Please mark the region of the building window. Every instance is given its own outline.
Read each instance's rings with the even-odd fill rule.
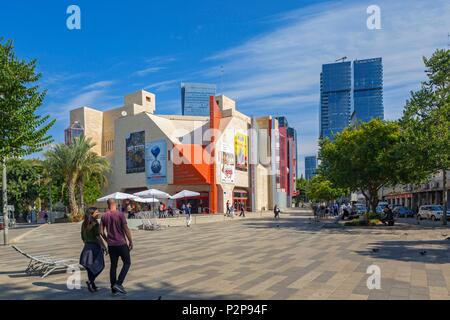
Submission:
[[[114,147],[113,149],[114,145],[114,140],[107,140],[105,143],[105,152],[109,152],[113,151]]]

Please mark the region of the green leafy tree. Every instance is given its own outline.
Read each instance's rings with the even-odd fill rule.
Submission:
[[[102,188],[104,184],[103,182],[98,180],[96,176],[92,176],[86,181],[85,181],[84,185],[83,194],[85,203],[89,205],[94,204],[98,198],[100,198],[102,192]]]
[[[41,185],[41,168],[39,160],[9,159],[7,162],[8,197],[8,204],[13,205],[15,209],[15,213],[16,217],[23,213],[28,211],[28,208],[34,206],[41,193],[42,186]]]
[[[101,186],[106,182],[106,174],[110,169],[110,165],[106,158],[99,156],[91,150],[95,144],[91,142],[90,138],[79,137],[74,139],[73,143],[69,145],[62,144],[58,144],[54,146],[45,154],[48,167],[53,177],[63,182],[65,188],[67,188],[69,204],[69,209],[72,220],[76,221],[80,219],[82,215],[82,210],[84,206],[84,192],[85,182],[94,177]]]
[[[0,38],[0,145],[0,158],[3,168],[3,212],[5,221],[8,221],[7,216],[7,191],[6,160],[17,158],[40,151],[53,140],[48,134],[48,131],[54,123],[55,120],[49,121],[49,116],[41,116],[36,113],[38,108],[42,105],[43,100],[45,96],[45,91],[41,92],[39,86],[35,84],[39,79],[41,75],[35,71],[36,65],[36,59],[29,62],[17,58],[13,50],[13,43],[10,41],[4,41]],[[7,228],[5,228],[4,235],[4,243],[7,244],[8,240]]]
[[[333,141],[327,139],[320,142],[320,154],[321,164],[319,170],[325,178],[331,181],[335,186],[353,191],[360,191],[365,197],[373,213],[378,203],[378,191],[383,186],[393,185],[401,181],[407,181],[409,172],[402,167],[400,163],[402,155],[398,151],[401,140],[400,126],[394,122],[385,122],[375,118],[369,122],[361,124],[355,127],[349,127],[336,135]]]
[[[297,179],[296,182],[296,190],[298,191],[298,195],[295,197],[295,201],[297,204],[301,201],[306,201],[306,191],[308,182],[305,178],[304,180],[303,175],[302,177]]]
[[[419,174],[415,177],[415,181],[422,182],[424,173],[427,178],[438,172],[442,172],[443,199],[444,213],[447,209],[447,170],[450,169],[450,50],[437,50],[429,59],[423,58],[426,69],[427,81],[422,82],[420,90],[411,93],[411,97],[407,102],[404,111],[403,116],[400,122],[405,135],[405,153],[406,157],[409,161],[406,165]],[[442,219],[442,224],[447,224],[446,219]]]
[[[329,202],[333,200],[336,200],[348,194],[347,190],[342,188],[338,188],[329,180],[328,180],[322,175],[318,174],[313,177],[306,185],[306,193],[309,199],[315,202],[320,202],[322,201]]]

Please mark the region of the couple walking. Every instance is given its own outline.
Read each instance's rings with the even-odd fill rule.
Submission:
[[[88,276],[87,287],[90,292],[96,292],[98,289],[94,281],[104,269],[104,256],[109,254],[111,263],[110,268],[110,279],[111,291],[113,295],[122,294],[126,294],[123,283],[131,265],[130,252],[133,248],[132,236],[125,217],[122,212],[117,211],[115,200],[109,198],[108,203],[108,211],[102,215],[100,225],[97,221],[99,214],[97,208],[90,208],[87,210],[81,230],[81,235],[82,239],[85,244],[82,252],[80,256],[80,264],[87,270]],[[117,271],[119,257],[122,261],[123,265],[118,278]]]

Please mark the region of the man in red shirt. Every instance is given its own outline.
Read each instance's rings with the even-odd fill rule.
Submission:
[[[126,294],[123,284],[127,273],[131,265],[130,251],[132,250],[133,246],[132,238],[130,230],[128,227],[126,219],[123,213],[116,210],[116,204],[114,199],[108,199],[108,211],[105,212],[101,218],[101,234],[108,244],[108,250],[111,262],[110,271],[110,280],[112,293],[115,294],[119,293]],[[119,256],[124,263],[118,278],[116,275]]]

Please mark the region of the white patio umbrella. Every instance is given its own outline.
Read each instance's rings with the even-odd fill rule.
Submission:
[[[200,194],[200,193],[193,191],[185,190],[183,190],[172,196],[171,197],[170,199],[181,199],[191,197],[199,196]]]
[[[142,198],[152,198],[154,201],[151,202],[157,202],[159,201],[154,199],[170,199],[171,196],[167,193],[157,189],[150,189],[135,193],[133,195]],[[154,205],[153,207],[153,212],[154,210]]]
[[[170,197],[171,196],[167,193],[156,189],[149,189],[136,193],[135,193],[132,195],[142,198],[150,198],[165,199],[169,199]]]
[[[133,195],[125,193],[119,192],[115,192],[115,193],[105,196],[96,200],[99,202],[104,202],[110,199],[119,200],[124,200],[128,199],[133,200],[138,197]]]
[[[147,203],[158,202],[159,200],[152,198],[143,198],[137,197],[132,201],[143,203]]]

